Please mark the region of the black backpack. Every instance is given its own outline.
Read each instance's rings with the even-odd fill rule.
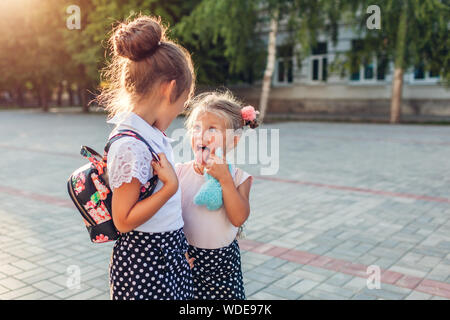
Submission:
[[[107,171],[107,155],[110,147],[113,142],[121,138],[129,136],[133,137],[145,143],[151,153],[154,160],[159,162],[159,158],[147,141],[137,133],[131,130],[119,130],[117,134],[110,138],[105,147],[103,157],[93,149],[82,145],[80,154],[89,160],[89,163],[79,168],[70,175],[67,185],[70,197],[79,211],[82,217],[90,236],[91,241],[95,243],[99,243],[117,240],[120,234],[114,225],[112,218],[112,190],[110,189]],[[139,200],[145,199],[153,193],[158,181],[157,175],[153,175],[150,179],[141,189]]]

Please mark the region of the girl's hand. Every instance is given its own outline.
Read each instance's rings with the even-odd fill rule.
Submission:
[[[191,270],[194,266],[194,264],[195,258],[189,258],[188,254],[186,251],[185,256],[189,264]]]
[[[160,159],[159,163],[152,159],[151,164],[155,175],[158,175],[159,180],[161,180],[165,186],[174,192],[175,194],[178,189],[178,180],[175,172],[171,164],[167,159],[164,153],[159,153],[158,155]]]
[[[232,178],[231,175],[229,171],[228,163],[226,161],[225,157],[219,157],[219,156],[215,154],[215,149],[213,149],[206,164],[206,172],[210,175],[212,176],[220,182],[224,181],[227,179]]]

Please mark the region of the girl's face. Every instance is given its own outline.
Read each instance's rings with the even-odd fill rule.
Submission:
[[[180,113],[184,111],[185,107],[190,95],[189,91],[185,91],[175,102],[166,104],[160,108],[160,115],[158,118],[158,123],[157,127],[162,127],[164,132],[170,124]]]
[[[225,119],[209,112],[202,112],[197,115],[192,129],[191,146],[195,156],[195,161],[200,165],[206,165],[206,161],[208,160],[210,153],[220,147],[223,151],[223,156],[225,156],[226,152],[234,147],[238,140],[236,136],[229,130],[227,128]]]

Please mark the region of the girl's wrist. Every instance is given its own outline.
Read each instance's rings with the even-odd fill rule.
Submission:
[[[178,188],[178,183],[165,183],[161,189],[161,190],[165,190],[164,191],[169,197],[169,198],[171,197],[177,192]]]
[[[222,177],[219,178],[221,179],[218,179],[219,183],[223,186],[234,182],[233,181],[231,174],[228,171],[228,174],[227,174]]]

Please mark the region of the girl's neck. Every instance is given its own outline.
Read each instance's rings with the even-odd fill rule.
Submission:
[[[158,112],[158,106],[154,104],[150,104],[147,100],[147,102],[140,103],[136,103],[133,108],[133,112],[144,120],[150,125],[158,128],[159,130],[163,131],[166,129],[162,130],[162,129],[158,127],[158,116],[157,118]]]

